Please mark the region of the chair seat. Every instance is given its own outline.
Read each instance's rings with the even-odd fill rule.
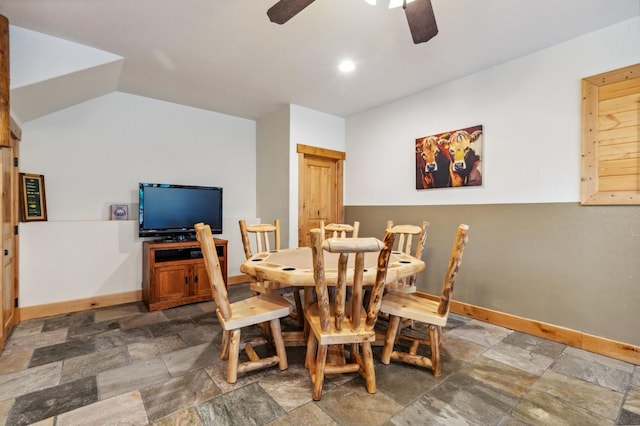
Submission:
[[[461,262],[464,249],[468,241],[468,233],[469,227],[465,224],[459,224],[446,271],[440,298],[418,291],[410,294],[404,294],[397,292],[389,292],[382,297],[380,311],[389,315],[389,324],[380,360],[384,364],[389,364],[391,359],[421,367],[431,368],[435,377],[441,376],[442,372],[440,349],[442,342],[442,328],[446,325],[451,299],[451,295]],[[413,336],[413,331],[400,330],[403,319],[420,322],[428,326],[428,338],[419,336]],[[402,337],[406,337],[412,342],[409,351],[404,351],[395,347],[395,343]],[[420,344],[428,344],[430,348],[430,357],[423,356],[418,353]]]
[[[359,342],[374,342],[376,338],[374,329],[367,329],[365,324],[366,322],[366,313],[361,313],[360,327],[354,330],[351,325],[350,320],[346,315],[342,322],[343,323],[342,330],[338,331],[335,327],[335,323],[331,321],[329,331],[323,332],[321,328],[317,303],[313,303],[306,307],[304,311],[306,320],[310,327],[310,331],[314,333],[320,345],[349,344]]]
[[[275,293],[262,294],[245,299],[231,304],[232,315],[230,319],[226,320],[217,311],[217,315],[222,325],[225,330],[232,330],[284,317],[290,314],[292,310],[292,305],[283,297]]]
[[[432,324],[439,326],[445,326],[447,321],[447,315],[438,315],[438,310],[439,300],[434,300],[427,293],[417,292],[407,294],[398,292],[388,292],[382,299],[381,307],[380,311],[384,313],[421,322]]]

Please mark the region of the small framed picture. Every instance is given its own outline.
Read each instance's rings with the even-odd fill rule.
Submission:
[[[19,173],[20,180],[19,184],[20,188],[20,214],[21,220],[25,222],[34,221],[47,221],[47,214],[45,188],[44,176],[39,174]]]
[[[112,205],[111,208],[111,220],[127,220],[128,218],[128,206],[126,205],[121,205],[117,204],[119,205]]]

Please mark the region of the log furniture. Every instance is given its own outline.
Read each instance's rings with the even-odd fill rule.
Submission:
[[[239,222],[240,231],[245,255],[247,259],[251,258],[254,252],[259,253],[268,253],[272,251],[272,246],[274,251],[280,250],[280,220],[276,219],[273,224],[259,224],[247,225],[245,220],[241,219]],[[303,327],[302,304],[299,288],[289,285],[284,285],[278,282],[254,277],[250,284],[250,289],[257,293],[282,293],[289,290],[293,292],[296,309],[291,315],[298,319],[299,326]],[[252,235],[255,242],[254,249],[252,251],[251,239]]]
[[[423,250],[426,242],[429,222],[423,221],[421,226],[413,225],[409,224],[405,225],[394,225],[393,220],[387,221],[386,229],[395,234],[396,234],[394,251],[398,251],[406,254],[413,255],[416,259],[421,259]],[[415,283],[417,274],[387,284],[386,291],[398,291],[406,293],[411,293],[417,290]],[[414,236],[416,238],[415,245],[415,252],[412,252]]]
[[[412,293],[389,292],[382,299],[381,312],[389,315],[389,323],[380,362],[388,365],[391,359],[423,367],[431,368],[435,377],[441,376],[440,348],[442,341],[442,327],[446,325],[451,297],[456,277],[461,263],[463,252],[468,240],[469,226],[461,224],[458,228],[444,280],[442,292],[439,301],[435,301],[428,294],[416,291]],[[395,349],[400,326],[403,319],[411,320],[428,324],[428,336],[419,336],[415,330],[407,330],[407,335],[402,331],[399,337],[410,341],[412,345],[407,353]],[[420,344],[430,344],[431,358],[417,354]]]
[[[240,265],[241,272],[256,277],[259,271],[264,279],[277,281],[285,285],[293,285],[302,287],[315,286],[313,273],[312,252],[310,247],[298,247],[269,252],[255,254]],[[425,267],[425,262],[408,254],[397,252],[392,252],[390,258],[387,274],[387,283],[396,281],[405,277],[421,273]],[[365,270],[363,276],[363,285],[370,286],[374,284],[376,275],[375,268],[377,261],[377,253],[365,253]],[[338,254],[326,253],[325,260],[325,275],[329,285],[335,285],[337,277]],[[347,285],[352,285],[352,276],[347,276]],[[353,268],[353,260],[349,260],[349,267]]]
[[[321,231],[323,236],[327,236],[335,238],[345,238],[348,236],[347,233],[350,233],[352,238],[357,238],[358,236],[360,223],[356,220],[353,225],[347,224],[337,224],[335,223],[325,224],[322,219],[319,224]]]
[[[257,295],[241,301],[230,303],[210,227],[201,223],[195,225],[197,239],[200,244],[209,281],[216,305],[216,314],[223,329],[223,333],[221,349],[221,359],[228,359],[227,382],[236,383],[238,374],[277,365],[281,371],[288,368],[286,352],[281,331],[280,319],[289,315],[292,309],[291,304],[279,294],[272,293]],[[277,355],[261,359],[252,347],[267,343],[264,337],[255,338],[249,341],[241,342],[241,328],[256,325],[269,322],[271,334]],[[242,347],[245,351],[249,360],[239,364],[239,351]]]
[[[241,264],[240,271],[254,277],[260,276],[264,279],[280,282],[284,285],[293,285],[304,288],[315,286],[313,271],[312,252],[310,247],[298,247],[256,254]],[[391,254],[386,276],[389,283],[422,272],[426,264],[421,260],[407,254],[396,252]],[[376,276],[377,252],[365,253],[363,281],[363,286],[373,286]],[[338,254],[330,253],[325,253],[325,279],[329,285],[335,285],[337,281]],[[286,346],[306,346],[306,336],[301,331],[283,331]],[[311,300],[311,292],[306,290],[303,304],[307,305]],[[347,273],[347,285],[351,287],[353,277],[351,273]],[[349,259],[348,268],[353,268],[354,264],[353,259]],[[378,344],[382,345],[384,337],[380,337]]]
[[[383,242],[375,238],[333,238],[325,240],[321,230],[315,228],[311,233],[313,264],[317,301],[304,306],[305,319],[310,329],[305,360],[305,365],[309,371],[313,386],[312,397],[315,401],[321,399],[325,374],[336,374],[358,372],[365,378],[367,391],[372,394],[376,392],[375,370],[371,345],[376,339],[375,326],[385,285],[385,278],[393,243],[394,234],[386,232]],[[377,254],[376,278],[373,285],[371,302],[366,310],[363,306],[363,292],[364,256],[367,252]],[[325,252],[339,254],[335,296],[330,299],[325,267]],[[338,364],[328,364],[327,357],[330,345],[349,345],[349,362],[342,358],[337,359],[344,361]],[[348,272],[352,277],[352,290],[350,300],[346,300]],[[354,267],[348,268],[348,257],[355,258]]]

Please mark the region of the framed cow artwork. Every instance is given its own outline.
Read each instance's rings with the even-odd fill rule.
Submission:
[[[476,186],[482,185],[482,157],[483,125],[479,125],[419,138],[415,140],[416,172],[416,189],[451,188],[455,187]]]

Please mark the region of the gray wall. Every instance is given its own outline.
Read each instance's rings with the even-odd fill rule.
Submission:
[[[470,226],[469,242],[465,253],[453,296],[458,301],[556,325],[635,345],[640,345],[640,228],[640,206],[606,206],[588,207],[573,203],[550,203],[542,204],[455,205],[447,206],[346,206],[346,222],[361,221],[360,236],[382,236],[387,219],[393,219],[396,224],[407,223],[419,224],[423,219],[431,222],[423,258],[428,267],[418,280],[418,288],[429,293],[439,294],[457,225],[464,222]]]
[[[290,116],[289,107],[285,106],[258,120],[256,128],[256,214],[262,223],[272,223],[276,218],[281,220],[281,247],[287,247],[289,238],[289,150],[290,128]]]

